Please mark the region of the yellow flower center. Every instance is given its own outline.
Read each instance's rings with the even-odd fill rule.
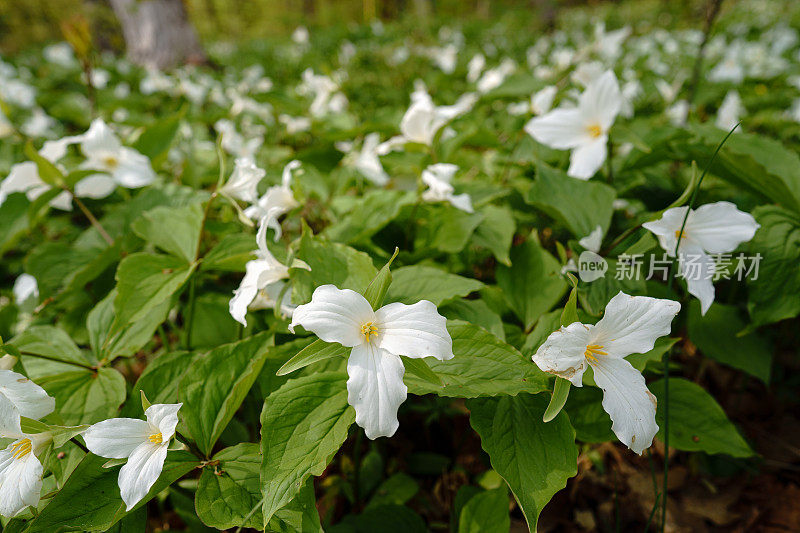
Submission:
[[[119,164],[119,160],[116,157],[110,156],[107,157],[103,159],[103,161],[108,168],[112,169],[116,168]]]
[[[162,433],[158,432],[160,433],[151,434],[148,438],[148,440],[152,443],[156,444],[160,444],[163,442],[163,438]]]
[[[370,336],[375,336],[378,332],[378,328],[372,322],[368,322],[361,325],[361,332],[365,337],[367,343],[371,342],[370,341]]]
[[[678,239],[684,240],[687,238],[687,234],[685,230],[682,233],[681,230],[676,230],[675,233],[675,238]]]
[[[597,356],[604,355],[602,356],[608,355],[607,352],[602,351],[604,345],[592,344],[588,344],[584,354],[587,359],[592,362],[597,362],[598,360]]]
[[[22,459],[32,451],[32,445],[31,440],[26,438],[12,444],[12,457],[15,459]]]
[[[593,124],[589,126],[588,125],[587,130],[589,134],[592,138],[597,138],[601,136],[603,132],[602,133],[602,128],[597,124]]]

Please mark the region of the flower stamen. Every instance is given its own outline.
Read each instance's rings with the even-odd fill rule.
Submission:
[[[591,138],[599,138],[602,134],[602,128],[597,124],[592,124],[587,127],[587,130]]]
[[[361,332],[365,337],[367,343],[371,342],[370,341],[370,336],[375,336],[378,332],[378,328],[371,322],[367,322],[361,325]]]
[[[584,353],[585,357],[591,362],[599,362],[597,356],[604,356],[609,354],[606,352],[602,351],[604,345],[594,344],[589,344],[586,349]]]
[[[161,444],[163,441],[163,437],[161,432],[153,434],[151,434],[148,438],[148,440],[152,443],[157,444]]]
[[[22,459],[32,451],[32,445],[31,440],[26,438],[17,442],[13,443],[11,447],[12,451],[12,457],[15,459]]]
[[[110,169],[114,169],[119,165],[119,161],[116,157],[112,156],[108,156],[103,159],[104,164]]]

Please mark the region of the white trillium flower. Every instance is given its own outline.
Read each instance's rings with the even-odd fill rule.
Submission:
[[[533,118],[525,127],[525,131],[541,143],[556,149],[572,149],[568,176],[586,180],[591,178],[602,165],[607,156],[607,148],[608,132],[622,106],[622,97],[616,77],[612,71],[607,71],[591,83],[581,95],[576,108],[559,108],[539,117]]]
[[[477,81],[486,65],[486,60],[483,54],[477,53],[469,62],[467,68],[468,68],[467,81],[473,83]]]
[[[500,65],[483,73],[476,86],[478,92],[484,94],[502,85],[506,78],[516,70],[516,64],[509,58],[507,58],[502,61]]]
[[[52,187],[43,181],[39,175],[36,163],[29,161],[27,162],[19,163],[12,166],[8,175],[0,184],[0,206],[4,203],[8,196],[19,191],[25,194],[29,201],[33,201],[37,198],[51,189]],[[69,193],[65,191],[60,193],[54,198],[50,200],[49,205],[59,209],[68,211],[72,209],[72,199]]]
[[[422,199],[429,202],[447,201],[457,208],[466,212],[470,213],[474,212],[472,205],[470,196],[465,193],[454,196],[454,189],[451,182],[459,167],[457,165],[446,163],[438,163],[428,166],[422,173],[422,180],[429,188],[422,195]]]
[[[739,122],[740,116],[745,110],[740,97],[737,91],[731,90],[726,95],[718,110],[715,125],[719,128],[728,131],[732,130]]]
[[[253,159],[248,157],[244,157],[235,159],[235,166],[234,170],[226,184],[221,189],[222,193],[239,200],[250,203],[256,202],[258,197],[257,187],[262,178],[266,175],[266,171],[258,167]]]
[[[643,375],[624,359],[627,355],[650,352],[659,337],[669,334],[672,320],[680,310],[680,304],[676,301],[640,296],[632,296],[620,292],[607,303],[603,318],[595,326],[576,322],[561,328],[549,336],[532,358],[540,369],[568,380],[578,387],[582,386],[582,376],[588,366],[592,367],[595,382],[603,391],[603,408],[611,417],[613,431],[622,443],[639,455],[650,446],[658,428],[655,419],[657,401],[647,388]]]
[[[412,96],[412,103],[400,122],[401,137],[391,139],[379,146],[379,154],[383,155],[389,151],[395,146],[407,142],[415,142],[430,146],[438,131],[448,122],[470,110],[477,100],[477,96],[472,93],[467,93],[461,96],[455,104],[448,106],[436,106],[427,92],[417,90]]]
[[[26,377],[11,370],[0,370],[0,437],[11,437],[15,434],[20,432],[20,416],[37,420],[51,413],[55,408],[55,400],[51,397],[38,385]]]
[[[311,119],[307,117],[294,117],[287,114],[282,114],[278,116],[278,121],[285,126],[288,134],[292,135],[310,130],[312,125]]]
[[[713,279],[715,272],[715,262],[711,254],[721,254],[733,252],[741,243],[751,240],[760,226],[750,214],[738,210],[733,203],[723,201],[704,205],[695,210],[690,210],[681,234],[681,228],[689,206],[672,208],[665,211],[660,220],[644,223],[644,227],[656,235],[660,245],[669,256],[674,256],[680,235],[680,247],[678,251],[679,273],[686,278],[689,293],[700,299],[702,315],[707,312],[715,298]]]
[[[111,175],[96,177],[92,185],[95,193],[85,190],[85,195],[97,198],[107,196],[117,184],[127,188],[139,188],[150,184],[155,180],[156,176],[147,157],[135,150],[122,145],[119,139],[102,119],[95,119],[81,141],[81,149],[87,159],[80,167],[100,171]]]
[[[371,133],[365,136],[360,151],[355,151],[353,143],[337,143],[336,146],[340,151],[347,153],[346,159],[346,164],[350,165],[358,171],[363,176],[376,185],[381,186],[386,185],[389,181],[389,177],[383,167],[379,158],[381,150],[380,135],[377,133]]]
[[[407,397],[407,388],[403,382],[404,368],[400,355],[413,358],[434,357],[443,361],[453,358],[452,340],[446,328],[446,319],[438,313],[435,305],[429,301],[423,300],[411,305],[391,303],[375,311],[363,296],[349,289],[341,290],[332,285],[322,285],[314,291],[311,302],[296,308],[289,329],[293,331],[295,326],[300,325],[326,342],[335,342],[352,348],[347,364],[348,380],[348,403],[354,407],[356,414],[356,423],[364,429],[367,437],[373,439],[382,436],[392,436],[399,426],[397,410]]]
[[[16,278],[12,291],[15,299],[18,305],[24,304],[29,299],[37,300],[39,296],[38,284],[36,278],[29,274],[24,273]]]
[[[278,218],[290,210],[299,205],[294,197],[291,187],[292,173],[301,167],[301,163],[296,160],[292,160],[283,168],[281,184],[270,187],[258,201],[244,210],[244,215],[253,220],[260,219],[267,217],[267,225],[275,231],[275,240],[279,239],[281,235],[281,229]]]
[[[113,418],[91,425],[83,435],[88,449],[96,455],[111,459],[128,459],[127,463],[121,468],[118,479],[121,496],[128,512],[146,496],[161,474],[170,442],[175,433],[178,422],[177,414],[182,404],[152,404],[145,412],[146,420],[127,418]]]

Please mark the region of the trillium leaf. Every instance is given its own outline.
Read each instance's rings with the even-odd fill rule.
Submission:
[[[753,455],[753,451],[713,397],[697,384],[681,378],[670,378],[669,402],[670,430],[670,446],[683,451],[703,451],[710,454],[722,453],[736,457],[748,457]],[[658,409],[656,418],[659,426],[658,437],[663,440],[664,436],[663,404],[665,380],[660,380],[650,385],[650,389],[658,399]]]
[[[494,336],[485,330],[474,325],[451,320],[448,324],[448,330],[453,340],[454,358],[447,361],[427,360],[428,365],[444,385],[438,386],[411,373],[406,374],[404,381],[408,387],[410,393],[419,395],[433,393],[446,397],[457,397],[470,398],[482,396],[514,395],[524,391],[539,392],[548,389],[549,376],[540,370],[530,359],[526,359],[519,351]]]
[[[16,193],[8,196],[0,207],[0,256],[15,243],[22,234],[29,226],[29,221],[27,215],[27,210],[30,203],[27,199],[24,194]]]
[[[113,417],[126,397],[126,389],[124,377],[116,370],[108,368],[100,368],[96,372],[91,370],[81,370],[63,373],[48,377],[39,379],[37,383],[56,399],[56,405],[64,423],[70,425],[89,424]]]
[[[70,370],[75,370],[75,366],[88,368],[96,362],[81,351],[69,335],[60,328],[53,326],[33,326],[28,328],[22,333],[11,339],[10,344],[16,347],[23,355],[29,354],[49,360],[67,363],[74,366]],[[35,371],[31,360],[32,366],[29,370],[28,365],[24,365],[33,378],[37,377],[42,374]]]
[[[203,260],[200,266],[200,271],[213,270],[236,272],[243,272],[248,261],[255,259],[255,242],[252,234],[235,233],[224,236],[209,252],[204,255]]]
[[[433,249],[446,253],[458,253],[465,248],[473,233],[483,220],[484,215],[480,213],[468,213],[446,204],[432,205],[422,205],[416,210],[418,215],[415,220],[416,230],[414,245],[414,250]]]
[[[484,218],[473,234],[473,243],[488,249],[499,262],[507,266],[511,266],[511,260],[509,254],[516,228],[516,224],[511,210],[506,207],[489,205],[481,209]]]
[[[336,357],[347,357],[350,349],[336,343],[327,343],[319,339],[317,339],[303,349],[278,369],[277,376],[284,376],[317,362]]]
[[[448,319],[455,320],[462,320],[476,325],[485,329],[497,337],[501,340],[505,340],[505,333],[502,320],[498,314],[491,309],[483,299],[468,300],[466,299],[456,299],[448,302],[439,308],[439,312]]]
[[[555,493],[565,487],[567,479],[577,473],[578,448],[575,444],[575,433],[566,414],[560,413],[553,421],[546,423],[541,421],[547,402],[546,397],[542,395],[520,394],[516,396],[503,396],[468,400],[466,405],[470,411],[470,423],[480,436],[482,448],[489,454],[492,467],[503,477],[510,487],[522,510],[531,531],[536,531],[539,513]]]
[[[131,392],[131,397],[136,398],[138,394],[145,394],[151,403],[179,403],[178,389],[181,378],[195,360],[203,355],[199,352],[177,351],[160,355],[151,361],[139,377]],[[125,417],[142,418],[144,411],[140,403],[136,401],[125,402],[121,415]]]
[[[170,254],[183,259],[188,263],[193,262],[197,256],[200,234],[203,224],[203,208],[198,202],[179,207],[159,206],[145,212],[132,224],[131,228],[139,237]]]
[[[412,304],[422,300],[428,300],[438,306],[444,302],[452,299],[465,296],[484,287],[483,283],[477,280],[456,275],[434,267],[416,265],[399,268],[393,271],[393,281],[386,296],[388,301],[397,301],[407,304]]]
[[[184,423],[201,452],[209,455],[215,443],[238,409],[260,372],[274,339],[267,331],[245,340],[221,346],[195,359],[181,379],[178,395],[183,404],[181,412]]]
[[[524,243],[511,249],[512,267],[498,266],[496,273],[497,281],[511,307],[524,325],[526,331],[530,330],[538,318],[559,302],[567,288],[567,284],[560,276],[561,267],[557,260],[539,245],[534,235]]]
[[[510,529],[509,500],[507,487],[504,485],[498,488],[481,492],[469,499],[461,511],[459,518],[458,533],[507,533]]]
[[[116,317],[114,328],[121,328],[130,323],[140,320],[173,296],[189,278],[194,270],[195,264],[187,265],[183,260],[170,256],[145,253],[137,253],[128,256],[120,262],[116,275],[117,283],[117,295],[114,301],[114,309]]]
[[[266,524],[274,514],[292,500],[309,477],[321,475],[347,437],[349,427],[355,421],[355,411],[347,404],[346,374],[338,372],[325,372],[286,381],[282,387],[267,397],[261,415],[261,450],[262,454],[261,485],[264,499],[262,512]]]
[[[402,359],[406,371],[429,383],[439,387],[443,386],[442,380],[433,372],[425,361],[425,359],[419,358],[410,358],[404,357]]]
[[[176,114],[163,118],[155,122],[146,128],[132,147],[142,154],[153,160],[158,159],[167,154],[176,135],[179,129],[181,121],[185,113],[185,108]]]
[[[382,229],[398,215],[403,206],[410,204],[414,201],[414,194],[410,192],[380,189],[367,192],[342,219],[325,229],[325,236],[334,241],[345,243],[355,243],[367,239]]]

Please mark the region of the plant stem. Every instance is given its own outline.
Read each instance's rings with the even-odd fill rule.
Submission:
[[[607,183],[612,184],[613,182],[613,167],[612,163],[613,153],[613,144],[612,139],[609,133],[607,140],[607,156],[606,160],[607,166]]]
[[[86,453],[90,453],[87,447],[84,445],[74,437],[70,438],[71,439],[69,440],[84,452]]]
[[[710,0],[706,9],[707,13],[703,35],[693,67],[691,83],[689,87],[689,91],[687,101],[691,105],[694,100],[699,83],[701,70],[706,46],[714,23],[719,13],[723,0]]]
[[[86,206],[73,192],[68,189],[64,189],[72,195],[73,200],[92,225],[106,242],[110,246],[114,246],[114,241],[97,219]]]

